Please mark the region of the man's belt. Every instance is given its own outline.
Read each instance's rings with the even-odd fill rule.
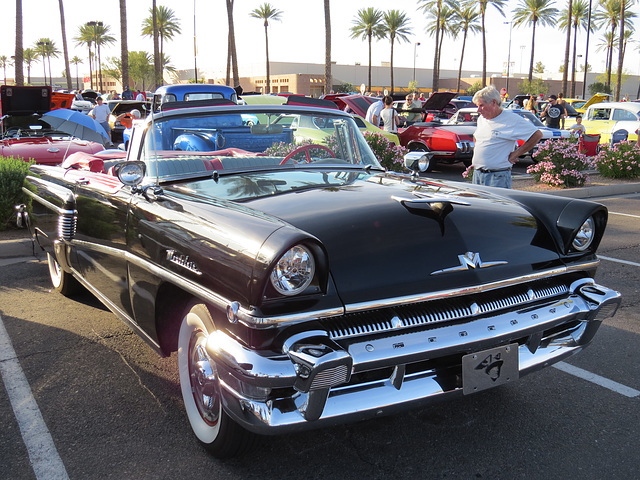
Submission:
[[[478,167],[480,168],[476,168],[476,170],[481,172],[482,173],[495,173],[500,172],[507,171],[511,170],[511,167],[504,168],[500,169],[487,169],[483,167]]]

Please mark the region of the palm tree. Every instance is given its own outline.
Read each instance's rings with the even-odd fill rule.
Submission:
[[[486,35],[486,16],[489,5],[493,5],[504,18],[503,6],[504,7],[507,0],[479,0],[481,20],[482,44],[483,49],[482,78],[482,87],[484,88],[486,85],[487,70],[486,66],[487,60]]]
[[[439,70],[440,60],[439,56],[440,38],[441,13],[443,4],[443,0],[418,0],[419,5],[418,9],[423,10],[427,16],[432,16],[434,19],[434,28],[433,32],[435,36],[434,61],[432,81],[432,89],[434,92],[438,91],[439,85]]]
[[[239,86],[239,77],[237,55],[235,36],[235,29],[233,15],[234,0],[226,0],[229,33],[228,34],[228,53],[227,76],[227,84],[229,86],[231,74],[233,77],[233,86]],[[196,82],[197,80],[197,71],[196,73]]]
[[[523,24],[532,25],[532,30],[531,53],[530,66],[528,78],[529,84],[532,82],[534,62],[535,38],[536,24],[551,26],[555,25],[555,17],[558,12],[556,8],[552,6],[554,0],[520,0],[520,4],[514,11],[514,25],[518,26]]]
[[[93,89],[94,88],[93,81],[93,65],[92,61],[93,57],[92,50],[92,46],[94,39],[94,32],[93,28],[86,24],[82,24],[78,29],[78,35],[74,39],[76,46],[80,46],[85,45],[88,47],[88,54],[90,74],[90,88]]]
[[[65,19],[63,3],[63,0],[59,0],[60,19],[61,23],[61,29],[63,49],[63,54],[65,66],[65,74],[67,82],[67,89],[70,90],[73,88],[69,63],[69,51],[68,53],[66,34]]]
[[[327,94],[331,93],[332,87],[331,55],[331,29],[330,6],[330,0],[324,0],[325,31],[325,86],[324,93]]]
[[[22,0],[16,0],[16,31],[15,54],[15,60],[14,64],[15,68],[15,81],[16,85],[20,86],[24,85],[24,80],[23,65],[24,61],[23,42],[23,29],[22,6]]]
[[[459,92],[461,84],[461,75],[464,55],[467,37],[469,32],[474,33],[481,31],[481,26],[478,21],[480,14],[472,4],[456,4],[456,15],[459,29],[463,32],[463,39],[460,57],[456,91]]]
[[[76,73],[76,90],[80,90],[79,85],[78,65],[79,64],[83,63],[83,60],[77,56],[72,57],[69,62],[75,65]]]
[[[560,14],[559,26],[561,30],[568,28],[573,28],[573,50],[572,57],[571,80],[571,86],[570,97],[575,97],[575,80],[576,66],[577,38],[578,30],[583,28],[586,32],[587,27],[588,11],[589,5],[587,0],[573,0],[571,14],[570,18],[568,14],[568,9],[563,10]]]
[[[32,48],[25,48],[23,51],[23,63],[27,65],[27,84],[30,84],[31,82],[30,78],[31,66],[39,57],[38,51]]]
[[[381,11],[371,7],[360,9],[357,13],[356,18],[352,21],[353,25],[351,28],[351,38],[355,39],[360,38],[368,41],[369,53],[368,82],[368,91],[371,91],[371,74],[372,38],[379,39],[384,37],[384,29],[382,24],[383,14]]]
[[[6,69],[9,64],[9,60],[7,56],[6,55],[2,55],[1,57],[0,55],[0,66],[3,70],[4,76],[4,84],[5,86],[7,82],[6,79]]]
[[[51,84],[53,83],[52,80],[50,60],[51,57],[57,58],[60,52],[55,45],[55,43],[49,38],[44,37],[39,39],[35,42],[34,49],[37,49],[38,53],[38,56],[42,58],[43,67],[45,67],[45,60],[48,60],[49,72],[49,79]],[[46,83],[46,68],[44,68],[45,72],[45,85]]]
[[[409,42],[408,36],[412,35],[411,28],[409,26],[410,20],[406,13],[398,10],[390,10],[384,13],[383,27],[385,31],[385,36],[389,38],[390,42],[390,94],[393,95],[394,91],[393,58],[394,60],[394,45],[396,41],[401,42]]]
[[[174,11],[164,6],[158,6],[156,9],[156,17],[158,36],[160,42],[159,47],[160,58],[162,58],[164,54],[164,44],[165,40],[170,40],[176,35],[181,33],[180,23]],[[141,35],[147,37],[152,37],[154,33],[153,22],[153,13],[150,8],[151,15],[147,18],[143,20]]]
[[[435,54],[438,60],[437,65],[435,65],[437,72],[438,83],[439,83],[440,61],[442,57],[442,53],[444,37],[448,34],[455,38],[459,30],[458,26],[455,20],[456,12],[452,5],[454,4],[447,2],[441,6],[439,14],[435,11],[431,11],[426,15],[432,18],[432,21],[427,25],[426,32],[432,35],[439,36],[439,42],[438,42]],[[433,91],[437,91],[437,87],[433,87]]]
[[[159,45],[159,34],[157,14],[156,0],[152,0],[152,9],[153,41],[153,51],[154,73],[154,87],[156,88],[162,84],[163,82],[161,59]]]
[[[631,18],[636,17],[633,12],[627,11],[630,4],[626,0],[624,3],[620,0],[600,0],[595,13],[593,16],[594,22],[598,28],[610,28],[608,39],[609,43],[607,47],[607,86],[610,86],[613,55],[613,47],[616,37],[616,31],[619,25],[620,15],[621,10],[624,8],[625,12],[625,28],[631,28]]]
[[[265,33],[266,63],[266,85],[264,93],[270,93],[270,70],[269,61],[268,38],[268,32],[269,20],[274,21],[279,21],[282,13],[281,11],[274,8],[269,3],[265,3],[250,12],[250,16],[254,18],[262,19],[264,27]]]
[[[562,92],[567,92],[567,83],[568,77],[569,57],[570,49],[571,31],[570,24],[572,16],[573,0],[568,0],[568,6],[566,10],[561,13],[561,26],[562,28],[562,23],[566,23],[566,36],[565,53],[563,67]]]
[[[123,88],[125,85],[129,86],[129,70],[128,47],[127,22],[126,11],[126,0],[119,0],[120,22],[121,50],[121,65],[122,73],[121,77]]]
[[[94,42],[96,46],[98,64],[97,68],[99,73],[99,89],[102,94],[103,88],[102,71],[100,50],[103,46],[111,44],[116,41],[114,37],[110,35],[110,27],[106,25],[101,22],[89,22],[94,23],[93,27],[94,37]]]
[[[619,53],[616,85],[615,100],[620,101],[622,76],[623,70],[623,61],[627,38],[626,24],[625,20],[629,15],[635,17],[635,14],[627,11],[634,2],[634,0],[623,0],[621,3],[620,13],[619,40],[619,45],[618,49]]]

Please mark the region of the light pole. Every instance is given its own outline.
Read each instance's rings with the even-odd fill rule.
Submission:
[[[509,34],[508,51],[507,72],[506,87],[507,93],[508,95],[509,87],[510,67],[510,63],[511,43],[512,33],[513,21],[509,21],[511,22],[504,22],[504,24],[509,24],[510,26]]]
[[[193,26],[194,34],[194,74],[195,82],[197,85],[198,81],[197,58],[197,54],[196,33],[196,0],[194,0],[194,28]]]
[[[101,66],[100,49],[100,45],[97,39],[98,34],[97,33],[97,27],[103,27],[103,22],[99,21],[90,21],[85,25],[93,27],[94,39],[94,43],[96,46],[97,55],[98,59],[98,70],[99,86],[98,88],[101,94],[103,91],[103,86]]]
[[[43,66],[44,80],[44,84],[47,85],[46,67],[45,62],[45,55],[46,57],[45,47],[49,47],[50,43],[45,41],[36,42],[38,46],[42,47],[42,60]]]
[[[413,81],[415,85],[416,79],[416,55],[417,57],[416,47],[421,45],[421,43],[420,42],[416,42],[414,45],[414,56],[413,61],[414,59],[413,66]]]
[[[525,45],[521,45],[520,48],[521,52],[520,59],[520,67],[519,69],[521,74],[523,73],[522,70],[522,59],[523,53],[526,47]]]

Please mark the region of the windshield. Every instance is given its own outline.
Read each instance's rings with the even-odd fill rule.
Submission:
[[[352,118],[341,114],[336,110],[319,111],[293,107],[240,106],[215,109],[182,109],[160,117],[147,129],[141,158],[147,165],[147,177],[157,177],[161,181],[177,178],[212,175],[215,170],[221,174],[238,170],[245,171],[281,168],[336,165],[342,167],[349,166],[370,166],[382,169]]]
[[[526,119],[532,123],[534,125],[538,127],[545,127],[545,125],[532,113],[528,111],[522,110],[510,110],[514,113]]]

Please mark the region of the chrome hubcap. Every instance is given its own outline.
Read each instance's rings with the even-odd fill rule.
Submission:
[[[220,414],[220,399],[217,373],[215,364],[207,353],[204,346],[206,339],[201,332],[194,332],[191,343],[189,369],[191,387],[195,402],[203,420],[211,425],[217,424]]]

